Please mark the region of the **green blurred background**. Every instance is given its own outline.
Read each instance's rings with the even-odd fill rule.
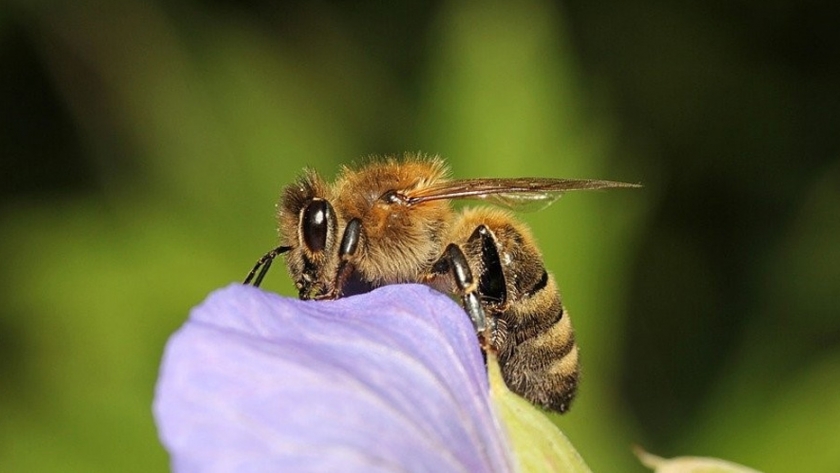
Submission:
[[[570,415],[555,418],[595,472],[641,472],[629,449],[634,443],[665,456],[692,454],[727,458],[770,472],[840,472],[840,178],[840,10],[830,2],[711,2],[690,6],[652,0],[540,2],[271,2],[267,1],[75,2],[1,0],[0,13],[0,471],[164,471],[169,458],[159,444],[150,411],[158,365],[166,339],[211,290],[242,279],[257,257],[276,243],[274,207],[280,189],[308,164],[331,177],[339,165],[367,155],[421,150],[448,158],[457,177],[538,175],[642,181],[643,190],[570,194],[546,211],[526,215],[555,274],[578,332],[585,370],[580,396]],[[265,287],[291,296],[293,287],[282,270],[271,273]]]

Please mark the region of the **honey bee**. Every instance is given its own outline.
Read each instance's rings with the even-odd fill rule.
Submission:
[[[534,178],[452,180],[442,159],[408,154],[401,158],[378,159],[357,168],[345,167],[333,184],[327,184],[311,169],[284,190],[277,209],[281,244],[260,258],[243,283],[259,286],[275,258],[284,253],[288,269],[301,299],[333,299],[396,283],[420,283],[459,297],[475,328],[483,349],[496,351],[503,378],[510,389],[538,406],[563,413],[567,411],[576,393],[579,374],[578,350],[569,317],[564,309],[554,278],[545,268],[540,253],[528,228],[503,209],[487,207],[469,208],[457,212],[450,203],[457,199],[479,199],[511,207],[531,203],[551,203],[565,191],[633,187],[638,185],[611,181]]]

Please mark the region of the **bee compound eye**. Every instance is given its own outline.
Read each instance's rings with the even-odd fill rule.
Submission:
[[[329,228],[332,217],[332,207],[326,200],[317,199],[309,202],[303,211],[301,217],[301,227],[303,242],[310,251],[315,252],[323,251],[326,245]]]

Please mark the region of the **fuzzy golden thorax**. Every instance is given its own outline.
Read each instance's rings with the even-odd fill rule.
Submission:
[[[408,155],[401,160],[391,159],[379,162],[374,162],[359,168],[345,168],[331,189],[330,195],[340,222],[346,223],[354,218],[360,219],[363,232],[358,254],[352,261],[360,278],[376,286],[392,283],[418,281],[420,276],[440,254],[448,223],[452,218],[452,210],[448,201],[434,201],[408,206],[403,203],[382,198],[386,193],[394,191],[398,194],[403,195],[445,180],[446,169],[441,160]]]

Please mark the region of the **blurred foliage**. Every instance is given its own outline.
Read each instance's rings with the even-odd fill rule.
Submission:
[[[448,158],[457,177],[542,175],[643,181],[644,190],[571,194],[549,210],[527,216],[555,274],[577,329],[585,369],[581,393],[571,413],[555,419],[594,471],[645,471],[629,450],[634,442],[667,456],[696,455],[726,458],[765,471],[836,472],[840,467],[840,217],[840,95],[838,7],[828,3],[711,2],[699,6],[637,0],[626,2],[425,2],[348,4],[335,2],[68,2],[4,0],[0,7],[0,309],[0,467],[4,471],[160,471],[168,465],[149,413],[157,367],[166,338],[209,291],[243,277],[256,258],[275,243],[273,212],[279,189],[308,164],[331,176],[340,164],[367,155],[421,150]],[[267,288],[292,295],[291,282],[278,270],[267,279]]]

